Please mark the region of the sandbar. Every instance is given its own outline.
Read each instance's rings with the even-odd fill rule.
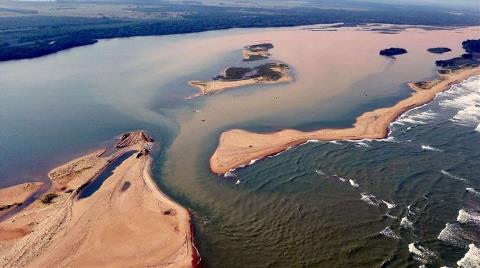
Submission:
[[[194,245],[189,211],[170,199],[158,189],[150,173],[152,161],[149,153],[154,143],[152,139],[142,131],[134,131],[122,135],[114,146],[85,155],[52,170],[49,174],[52,184],[51,188],[41,197],[28,206],[0,224],[0,267],[99,267],[196,267],[200,258]],[[106,178],[95,192],[87,197],[82,197],[81,193],[98,180],[106,172]]]
[[[413,90],[411,96],[398,102],[394,106],[386,108],[380,108],[363,114],[357,118],[353,126],[349,128],[337,129],[330,128],[307,132],[290,129],[269,133],[256,133],[238,129],[229,130],[221,134],[218,145],[210,160],[210,168],[214,173],[222,174],[243,166],[249,165],[252,161],[282,152],[292,147],[297,146],[310,140],[318,140],[322,141],[341,140],[382,139],[388,135],[390,124],[402,114],[409,110],[427,103],[431,101],[440,92],[449,89],[451,85],[458,83],[469,77],[480,74],[480,67],[474,67],[472,68],[464,68],[447,73],[441,73],[437,79],[431,81],[416,83],[409,83],[410,88]]]

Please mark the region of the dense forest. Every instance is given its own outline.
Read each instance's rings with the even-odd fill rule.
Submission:
[[[191,4],[164,4],[158,7],[132,6],[132,11],[139,10],[145,13],[154,13],[159,12],[181,14],[180,16],[161,19],[144,19],[101,17],[70,17],[30,15],[0,18],[0,61],[38,57],[66,49],[79,46],[93,44],[99,39],[138,36],[161,35],[196,32],[221,29],[245,27],[271,27],[343,22],[347,25],[355,25],[367,23],[411,24],[437,26],[455,26],[476,25],[480,24],[480,16],[474,13],[461,15],[453,14],[440,9],[420,8],[405,6],[376,5],[366,10],[309,8],[302,7],[288,8],[266,8],[214,6],[210,6]]]

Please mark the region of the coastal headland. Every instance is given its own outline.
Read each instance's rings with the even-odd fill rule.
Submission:
[[[133,131],[120,136],[115,144],[110,148],[99,150],[73,160],[52,170],[49,174],[52,186],[30,205],[0,223],[0,267],[90,267],[94,266],[123,267],[127,266],[156,267],[196,267],[199,262],[199,255],[194,245],[189,211],[170,199],[158,189],[150,174],[152,159],[149,154],[155,142],[144,131]],[[10,187],[2,190],[2,202],[19,203],[39,187],[37,183]]]
[[[256,133],[238,129],[229,130],[221,134],[218,145],[210,160],[211,171],[218,174],[223,174],[230,171],[250,164],[257,160],[283,151],[311,140],[325,141],[340,140],[384,139],[388,134],[390,124],[402,114],[409,110],[430,102],[438,93],[448,89],[454,84],[458,83],[471,76],[480,75],[480,69],[479,65],[450,70],[446,72],[439,72],[439,77],[431,81],[408,83],[413,92],[411,96],[398,102],[393,107],[382,108],[367,112],[359,116],[352,127],[341,129],[322,129],[307,132],[290,129],[269,133]]]

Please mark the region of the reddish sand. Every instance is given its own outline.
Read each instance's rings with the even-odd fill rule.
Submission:
[[[296,146],[310,140],[323,140],[321,141],[338,140],[380,139],[386,137],[388,133],[390,124],[403,113],[411,109],[430,102],[438,93],[447,89],[453,84],[458,83],[471,76],[480,74],[480,67],[468,69],[463,69],[454,73],[446,75],[442,75],[437,79],[426,83],[420,87],[413,83],[408,84],[413,90],[412,95],[406,99],[400,101],[392,107],[377,109],[363,114],[356,119],[356,123],[350,128],[340,129],[323,129],[307,132],[289,129],[270,133],[255,133],[237,129],[226,131],[221,134],[218,146],[214,153],[210,159],[210,167],[213,172],[218,174],[222,174],[234,169],[250,164],[252,160],[260,159],[283,151],[291,147]]]

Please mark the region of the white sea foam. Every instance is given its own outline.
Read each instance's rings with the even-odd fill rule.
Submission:
[[[451,89],[441,94],[443,100],[438,104],[442,107],[454,109],[458,112],[450,120],[460,125],[469,126],[476,128],[480,125],[480,76],[476,76],[468,79],[462,83],[451,87]]]
[[[386,213],[385,216],[390,218],[393,219],[398,219],[398,217],[390,214],[388,213]]]
[[[322,170],[318,169],[315,169],[315,172],[319,175],[325,175],[325,174]]]
[[[388,202],[384,200],[380,200],[387,206],[388,209],[392,209],[396,207],[396,206],[397,205],[392,202]]]
[[[233,171],[230,171],[226,172],[223,176],[226,178],[235,178],[236,176],[236,175]]]
[[[319,143],[322,141],[318,140],[312,139],[311,140],[307,140],[306,144],[307,143]]]
[[[333,140],[331,141],[329,141],[329,143],[337,145],[341,145],[343,144],[337,141]]]
[[[466,188],[466,192],[467,191],[475,195],[480,196],[480,191],[477,190],[473,188]]]
[[[358,186],[359,188],[359,184],[354,181],[355,180],[349,179],[349,181],[350,185],[357,188]]]
[[[361,142],[357,142],[356,141],[355,146],[359,147],[363,147],[366,148],[370,147],[367,143],[360,141]]]
[[[467,181],[466,179],[455,175],[447,171],[443,170],[441,170],[441,173],[451,178],[462,181],[466,182]]]
[[[443,152],[443,150],[433,147],[429,145],[421,145],[422,150],[425,150],[439,152]]]
[[[475,211],[468,211],[464,209],[461,209],[458,214],[457,219],[458,222],[463,223],[472,223],[478,225],[480,225],[480,213]]]
[[[469,249],[468,251],[462,259],[457,262],[457,265],[462,268],[479,268],[480,266],[480,249],[473,244],[469,244]]]
[[[381,234],[388,237],[395,239],[401,239],[401,237],[397,234],[388,226],[387,227],[383,229],[380,233]]]
[[[365,193],[360,193],[361,197],[361,200],[365,202],[370,205],[375,206],[379,206],[379,203],[375,196],[371,194],[367,193],[363,192]]]
[[[454,245],[458,247],[466,247],[471,239],[471,237],[462,229],[460,225],[456,223],[452,224],[447,222],[445,228],[441,231],[437,238],[438,239],[447,243]]]
[[[412,229],[413,227],[413,223],[406,217],[404,217],[401,219],[400,226],[406,229]]]
[[[259,160],[261,159],[254,159],[250,161],[249,165],[251,165],[258,161]]]
[[[408,246],[409,252],[413,255],[415,260],[416,260],[423,264],[430,263],[432,258],[436,258],[436,254],[427,248],[420,245],[415,245],[415,243],[410,243]]]
[[[235,182],[235,185],[239,185],[241,182],[242,181],[238,180]]]

